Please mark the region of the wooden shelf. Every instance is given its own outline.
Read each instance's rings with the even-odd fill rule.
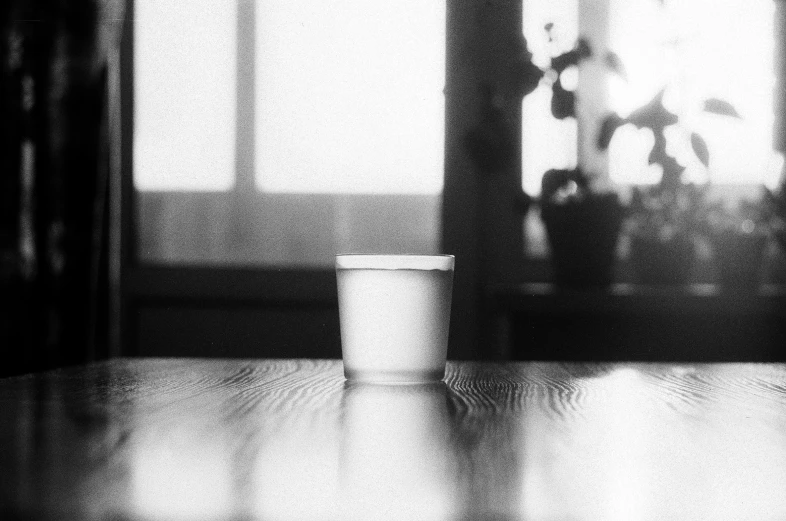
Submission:
[[[528,312],[566,312],[629,315],[647,315],[652,314],[671,315],[695,314],[754,315],[786,313],[786,285],[763,285],[755,292],[727,290],[715,284],[698,284],[670,287],[643,286],[632,284],[616,284],[607,290],[561,290],[548,283],[533,284],[499,285],[490,287],[487,293],[493,304],[507,309]]]
[[[786,361],[786,287],[779,285],[764,285],[757,292],[729,291],[712,284],[699,284],[680,287],[646,287],[628,284],[616,285],[606,291],[562,291],[549,284],[494,285],[487,290],[495,348],[501,358],[520,360],[593,360],[680,361],[693,362],[716,361]]]

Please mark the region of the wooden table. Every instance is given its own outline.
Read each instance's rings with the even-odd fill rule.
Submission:
[[[387,387],[348,385],[343,379],[340,361],[200,360],[188,359],[120,359],[104,363],[0,380],[0,519],[245,520],[311,519],[614,520],[759,520],[786,519],[786,366],[759,364],[669,364],[449,363],[445,384]]]

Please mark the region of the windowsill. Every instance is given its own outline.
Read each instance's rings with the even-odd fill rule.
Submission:
[[[723,288],[716,284],[690,284],[682,286],[645,286],[634,284],[615,284],[607,290],[561,290],[549,283],[528,283],[527,284],[497,285],[487,289],[487,295],[495,313],[501,316],[513,313],[531,316],[583,316],[633,318],[664,317],[716,317],[721,320],[725,317],[778,317],[786,321],[786,284],[763,284],[755,291],[737,291]]]
[[[526,284],[498,285],[487,288],[487,294],[497,310],[507,310],[536,314],[573,313],[579,314],[637,316],[650,314],[667,315],[689,315],[693,314],[710,315],[786,315],[786,284],[763,284],[755,291],[748,292],[725,289],[718,284],[700,283],[678,286],[648,286],[626,283],[615,284],[607,290],[561,290],[551,283],[524,283]]]
[[[353,194],[274,194],[259,192],[138,192],[134,193],[137,200],[136,226],[137,240],[135,246],[139,262],[144,265],[181,266],[198,266],[216,269],[290,269],[307,270],[332,269],[335,253],[360,252],[383,252],[438,253],[441,212],[441,195]]]
[[[296,268],[282,269],[238,267],[230,267],[143,265],[127,269],[123,282],[123,293],[134,301],[158,302],[201,303],[211,302],[215,304],[233,307],[259,303],[282,305],[337,306],[335,275],[334,269],[308,269]]]
[[[647,287],[630,284],[616,284],[607,291],[560,291],[550,283],[500,285],[487,288],[494,356],[501,360],[624,361],[668,362],[786,362],[786,285],[762,285],[757,292],[728,292],[714,284],[694,284],[677,287]]]

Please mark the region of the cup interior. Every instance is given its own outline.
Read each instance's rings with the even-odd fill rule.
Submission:
[[[335,269],[372,269],[395,270],[401,269],[412,270],[433,270],[448,271],[453,270],[455,259],[453,255],[425,255],[403,254],[338,254],[336,258]]]

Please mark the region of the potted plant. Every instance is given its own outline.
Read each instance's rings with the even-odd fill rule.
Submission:
[[[705,187],[689,184],[681,187],[674,191],[664,190],[659,186],[643,188],[634,186],[630,203],[627,209],[627,221],[626,226],[630,241],[630,253],[629,258],[638,281],[645,284],[683,284],[688,282],[692,274],[696,258],[696,240],[701,222],[697,217],[702,206],[706,191]]]
[[[764,209],[765,219],[771,232],[785,255],[786,253],[786,175],[783,175],[778,188],[774,190],[764,187]]]
[[[579,167],[569,169],[551,169],[544,173],[541,183],[541,193],[539,199],[540,215],[545,227],[555,282],[559,288],[606,288],[613,282],[616,257],[616,249],[624,212],[617,193],[611,190],[599,174],[587,171]],[[562,80],[563,73],[570,68],[578,66],[580,62],[592,57],[592,51],[588,42],[580,38],[571,49],[553,56],[545,69],[538,69],[531,62],[521,68],[521,84],[527,86],[525,94],[532,91],[533,80],[547,83],[552,91],[550,109],[554,119],[576,118],[576,94],[564,87]],[[547,24],[544,29],[550,42],[554,42],[553,24]]]
[[[602,121],[597,145],[600,150],[607,150],[617,129],[628,124],[651,131],[654,139],[648,158],[649,164],[659,165],[662,172],[660,182],[650,187],[634,187],[628,213],[628,230],[630,238],[630,260],[639,281],[646,284],[684,284],[690,280],[696,257],[696,241],[706,230],[708,208],[707,193],[709,185],[700,186],[683,181],[684,166],[667,150],[667,128],[678,127],[677,136],[689,136],[690,148],[704,168],[709,168],[709,151],[705,141],[699,134],[685,129],[678,116],[667,109],[663,103],[665,87],[650,101],[624,118],[612,113]],[[703,111],[725,117],[740,118],[735,109],[727,102],[717,99],[707,99],[703,104]]]
[[[616,192],[599,190],[593,187],[593,177],[576,168],[568,170],[552,169],[543,175],[540,201],[541,217],[546,229],[555,281],[558,286],[564,288],[601,288],[609,286],[613,282],[617,243],[623,218],[623,209]]]
[[[536,199],[523,192],[516,205],[524,215],[533,204],[539,204],[551,252],[550,259],[554,272],[554,280],[560,288],[607,287],[613,280],[616,246],[622,221],[623,208],[616,193],[601,187],[600,176],[576,168],[550,170],[543,175],[541,197]],[[591,56],[591,50],[586,40],[580,39],[573,48],[552,57],[547,67],[541,68],[534,64],[523,35],[518,35],[513,46],[511,55],[516,56],[512,72],[514,91],[519,100],[531,93],[541,84],[546,84],[553,91],[550,109],[555,119],[575,118],[575,93],[563,86],[561,79],[563,72]],[[479,171],[492,175],[505,171],[513,162],[517,150],[514,133],[505,111],[504,96],[486,84],[481,89],[485,107],[480,122],[465,135],[465,145],[468,155]],[[553,41],[553,23],[544,26],[549,41]]]
[[[717,281],[722,289],[738,291],[755,291],[761,282],[766,248],[769,243],[768,223],[761,202],[742,200],[735,206],[721,202],[711,205],[707,217],[707,236],[712,247],[717,271]]]

